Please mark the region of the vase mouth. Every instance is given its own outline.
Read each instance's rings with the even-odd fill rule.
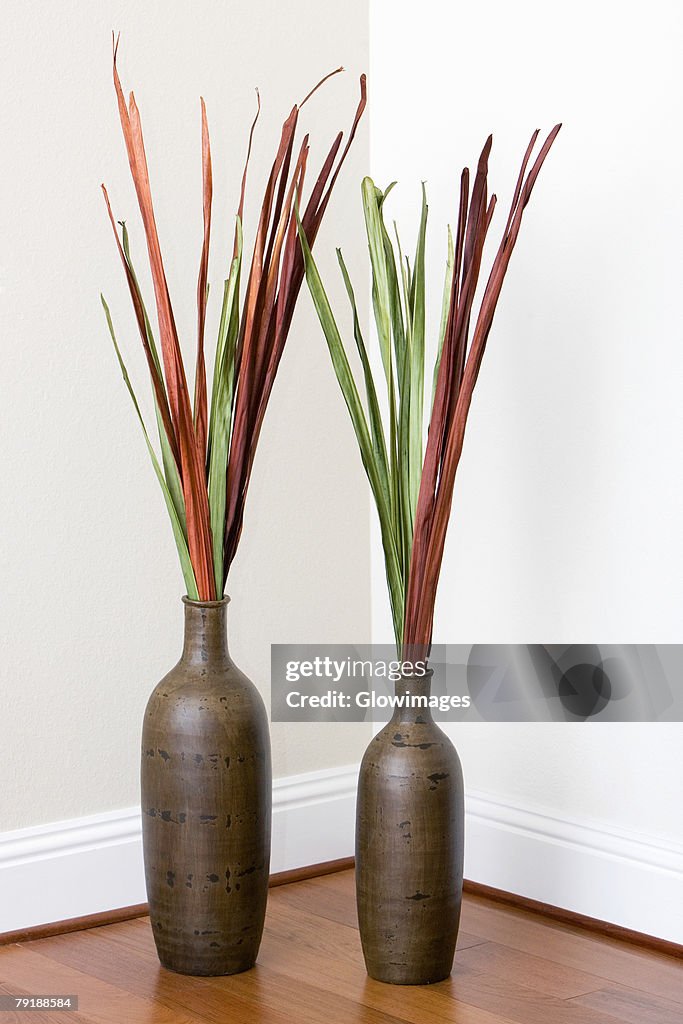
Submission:
[[[186,595],[182,596],[182,601],[187,607],[206,608],[216,608],[225,607],[230,601],[230,597],[226,595],[221,600],[205,601],[200,601],[191,599]]]

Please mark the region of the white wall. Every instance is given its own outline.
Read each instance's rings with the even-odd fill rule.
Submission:
[[[179,327],[193,363],[196,279],[201,238],[199,95],[206,99],[212,132],[215,190],[211,317],[206,338],[215,338],[216,313],[257,84],[263,105],[249,180],[253,195],[262,190],[285,115],[323,74],[343,63],[347,68],[303,110],[312,134],[311,168],[319,164],[338,128],[348,128],[358,100],[358,74],[367,67],[367,5],[357,0],[338,8],[305,0],[278,6],[264,0],[206,0],[202,4],[68,1],[57,4],[8,0],[2,5],[4,48],[0,79],[3,100],[2,253],[0,260],[0,333],[3,347],[0,395],[2,484],[0,488],[0,832],[133,806],[138,802],[139,729],[147,695],[180,654],[183,586],[165,508],[106,331],[98,296],[103,289],[110,303],[132,373],[146,396],[146,371],[99,187],[106,180],[117,216],[127,218],[142,268],[144,247],[111,81],[111,29],[121,30],[120,67],[125,87],[134,87],[143,118],[160,230]],[[267,695],[271,642],[367,639],[369,595],[367,493],[318,323],[304,292],[265,424],[248,503],[243,541],[229,585],[233,655]],[[278,777],[348,763],[359,757],[367,738],[364,726],[273,727],[274,768]],[[356,184],[367,168],[367,129],[363,125],[328,211],[333,221],[319,236],[321,260],[335,267],[333,242],[342,240],[354,262],[363,254],[362,218],[355,201]]]
[[[533,128],[565,123],[536,186],[507,279],[475,396],[458,478],[436,618],[435,642],[680,642],[683,605],[683,476],[680,471],[683,430],[683,334],[679,298],[683,269],[683,147],[679,139],[681,6],[673,0],[654,0],[645,14],[637,4],[580,0],[562,10],[536,0],[485,5],[386,3],[375,0],[371,7],[371,166],[379,185],[398,177],[390,212],[412,230],[419,202],[419,180],[426,178],[430,203],[432,308],[438,306],[445,253],[445,223],[456,218],[459,169],[474,165],[487,132],[495,133],[490,180],[501,204],[492,229],[494,239],[502,229],[522,153]],[[683,841],[681,725],[501,725],[452,727],[470,790],[524,809],[548,810],[561,818],[644,834],[648,842]],[[383,566],[374,555],[374,635],[389,637]],[[550,902],[573,905],[568,876],[554,878],[544,895]],[[535,894],[527,865],[519,863],[517,890]],[[477,863],[470,857],[467,873],[477,878]]]

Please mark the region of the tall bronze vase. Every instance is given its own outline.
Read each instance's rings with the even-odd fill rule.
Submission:
[[[452,743],[434,721],[429,709],[405,709],[397,707],[390,722],[372,740],[362,760],[358,788],[356,838],[356,884],[360,933],[367,972],[372,978],[392,984],[421,985],[444,980],[451,972],[459,924],[463,880],[464,812],[463,777],[459,758]],[[426,677],[403,678],[396,686],[396,694],[431,694],[431,670]]]
[[[230,659],[227,638],[227,599],[214,602],[195,602],[185,598],[185,634],[182,658],[153,691],[148,703],[143,726],[141,775],[144,861],[151,922],[160,962],[168,969],[190,975],[226,975],[248,970],[255,962],[263,930],[269,873],[271,817],[271,767],[269,733],[265,709],[258,691]]]

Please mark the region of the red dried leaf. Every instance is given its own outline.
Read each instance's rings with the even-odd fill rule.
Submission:
[[[309,149],[306,135],[293,162],[294,142],[300,108],[336,70],[324,77],[292,111],[285,122],[265,190],[251,259],[234,358],[234,401],[228,457],[224,571],[226,576],[241,533],[245,500],[259,433],[303,278],[303,266],[293,210],[296,196],[301,194]],[[121,124],[145,232],[155,296],[165,383],[157,372],[153,381],[165,428],[177,455],[186,509],[188,547],[201,600],[216,597],[206,469],[208,404],[204,350],[212,195],[211,153],[205,107],[202,100],[203,239],[197,286],[197,355],[193,412],[165,274],[154,213],[140,118],[132,93],[127,104],[116,67],[117,43],[114,47],[113,74]],[[342,137],[339,133],[324,163],[304,213],[304,222],[312,244],[365,105],[365,81],[363,76],[360,101],[345,150],[337,161]],[[251,126],[241,184],[237,216],[242,221],[253,134],[260,110],[260,100]],[[142,304],[124,257],[132,299],[152,373],[155,368],[144,331]],[[236,225],[232,259],[237,255],[238,230]]]
[[[282,169],[288,162],[299,108],[295,107],[284,125],[280,144],[265,193],[259,225],[259,242],[250,273],[248,314],[245,318],[233,433],[228,466],[227,490],[228,496],[224,565],[226,574],[235,554],[241,533],[246,495],[259,434],[304,275],[303,259],[297,236],[293,212],[294,191],[290,188],[286,200],[282,174],[277,199],[273,208],[273,194]],[[360,80],[361,96],[352,124],[347,144],[335,166],[343,135],[339,133],[333,143],[314,186],[302,218],[304,229],[312,246],[330,198],[332,190],[353,140],[366,103],[366,84],[364,74]],[[308,148],[302,144],[292,178],[301,177],[296,191],[300,194]],[[271,221],[268,247],[264,249],[265,227]],[[272,262],[266,272],[261,254]],[[327,78],[329,74],[307,95],[307,100]]]
[[[495,204],[495,195],[486,206],[486,167],[490,138],[484,146],[464,228],[467,176],[461,180],[461,196],[450,306],[418,500],[404,623],[404,645],[416,656],[426,656],[431,644],[435,600],[452,500],[455,476],[462,450],[469,408],[505,275],[521,226],[522,214],[544,161],[561,126],[557,124],[545,141],[529,173],[525,174],[538,133],[534,133],[523,159],[506,226],[487,282],[468,351],[469,322],[480,269],[483,246]]]
[[[208,269],[211,221],[212,187],[212,172],[210,142],[205,104],[202,97],[201,103],[203,195],[203,219],[204,231],[197,290],[198,321],[197,354],[195,385],[194,419],[197,445],[201,458],[206,459],[207,441],[207,424],[208,420],[206,371],[204,351],[204,339],[208,290]]]
[[[215,588],[209,512],[204,460],[198,450],[188,389],[164,268],[153,208],[147,163],[139,113],[132,92],[127,106],[116,66],[116,49],[113,64],[114,82],[123,132],[146,237],[156,303],[160,338],[171,414],[180,450],[181,475],[186,511],[188,545],[201,600],[212,600],[215,596]]]

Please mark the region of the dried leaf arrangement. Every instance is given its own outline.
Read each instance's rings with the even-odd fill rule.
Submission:
[[[251,255],[244,250],[243,219],[248,166],[258,111],[250,129],[235,224],[233,252],[223,290],[210,402],[207,387],[204,337],[208,295],[208,272],[213,184],[210,141],[204,100],[201,105],[203,204],[203,236],[197,286],[197,346],[193,399],[190,392],[166,277],[154,211],[140,115],[132,92],[127,102],[117,72],[117,44],[114,46],[113,77],[124,140],[146,238],[155,301],[161,357],[131,258],[127,226],[121,221],[119,233],[104,184],[103,193],[125,275],[151,379],[160,445],[160,459],[151,441],[115,335],[111,314],[103,296],[102,304],[123,376],[139,419],[170,518],[189,599],[204,601],[221,599],[241,534],[246,496],[261,427],[305,272],[294,211],[295,196],[301,203],[309,151],[309,135],[294,149],[300,108],[331,75],[327,75],[299,104],[294,105],[285,121],[265,189]],[[343,163],[351,145],[366,102],[365,76],[361,76],[359,102],[344,149],[342,132],[337,133],[312,188],[298,226],[312,247]]]
[[[384,220],[384,204],[395,182],[382,192],[368,176],[362,182],[362,198],[372,274],[372,301],[387,400],[382,406],[362,332],[353,287],[340,249],[337,255],[352,312],[354,337],[362,372],[366,402],[364,408],[348,355],[308,243],[305,220],[298,221],[307,281],[328,345],[336,375],[346,401],[379,516],[394,631],[398,651],[411,662],[428,656],[431,645],[435,602],[457,467],[462,451],[468,412],[505,276],[520,230],[523,213],[543,164],[561,126],[557,125],[549,134],[527,173],[539,133],[535,131],[524,155],[505,228],[475,315],[475,303],[485,243],[496,204],[496,195],[488,196],[488,163],[493,137],[489,137],[481,153],[471,191],[469,169],[462,170],[455,238],[448,228],[448,252],[436,358],[431,386],[431,408],[426,445],[423,449],[425,392],[425,246],[428,208],[423,184],[421,215],[413,263],[403,255],[397,229],[393,242]]]

